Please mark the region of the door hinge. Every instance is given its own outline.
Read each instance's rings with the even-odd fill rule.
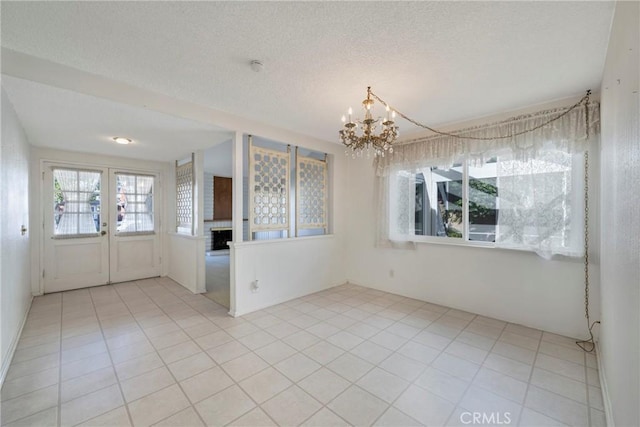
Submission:
[[[42,278],[45,278],[45,271],[43,268],[42,274]]]
[[[45,174],[44,170],[42,173],[42,180],[44,180]]]

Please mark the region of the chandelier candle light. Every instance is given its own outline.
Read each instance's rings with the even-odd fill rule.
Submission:
[[[385,153],[393,153],[393,149],[392,145],[398,135],[398,126],[395,126],[394,120],[397,112],[391,110],[387,104],[386,109],[386,117],[373,118],[372,109],[374,102],[372,98],[371,87],[367,87],[367,97],[362,103],[365,110],[365,116],[363,120],[352,120],[353,111],[349,107],[348,114],[348,122],[346,116],[342,116],[342,120],[344,128],[338,132],[342,142],[348,149],[351,148],[351,153],[353,158],[362,156],[363,151],[367,150],[367,157],[369,157],[372,150],[375,156],[385,157]],[[376,136],[376,129],[379,125],[380,133]],[[359,126],[361,135],[358,135],[358,128]],[[348,156],[349,152],[347,149],[346,153]]]

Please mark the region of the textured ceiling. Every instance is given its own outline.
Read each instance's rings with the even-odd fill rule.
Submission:
[[[172,161],[183,157],[194,150],[204,149],[231,138],[230,132],[205,124],[182,119],[172,116],[81,94],[3,75],[2,84],[20,119],[30,142],[34,145],[83,152],[160,161]],[[119,145],[111,140],[116,136],[134,137],[134,143],[129,145]]]
[[[2,46],[195,103],[335,142],[341,116],[349,106],[358,107],[369,84],[383,98],[411,117],[430,124],[450,123],[583,93],[587,88],[598,89],[601,78],[614,2],[178,2],[2,2]],[[254,73],[249,66],[250,59],[261,59],[265,65],[264,72]],[[402,132],[412,131],[408,123],[400,122]]]

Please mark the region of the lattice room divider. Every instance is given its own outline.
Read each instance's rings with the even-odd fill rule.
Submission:
[[[249,240],[252,240],[253,232],[268,231],[276,231],[289,230],[290,149],[284,152],[253,146],[251,137],[249,138]]]
[[[325,234],[327,231],[327,216],[328,194],[327,177],[328,173],[326,155],[324,160],[320,160],[308,157],[298,155],[296,150],[296,236],[299,230],[304,229],[323,229]]]
[[[190,161],[179,165],[176,160],[176,229],[183,232],[187,230],[193,235],[195,231],[194,212],[194,206],[195,195],[194,193],[195,185],[194,154],[192,154]]]

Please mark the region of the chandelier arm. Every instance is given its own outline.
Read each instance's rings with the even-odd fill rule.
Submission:
[[[452,137],[460,139],[479,140],[486,141],[511,138],[525,134],[534,131],[550,124],[560,119],[581,105],[584,104],[588,106],[591,93],[590,89],[586,91],[586,95],[575,104],[559,115],[537,126],[507,135],[492,137],[479,137],[465,136],[448,132],[440,131],[410,118],[398,110],[393,108],[382,99],[374,93],[370,92],[371,96],[373,97],[384,105],[397,113],[400,117],[417,126],[423,128],[440,135]],[[588,116],[586,122],[589,126]],[[587,127],[587,135],[589,131]]]

